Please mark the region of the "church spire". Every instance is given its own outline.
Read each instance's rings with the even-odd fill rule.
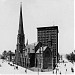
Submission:
[[[22,3],[21,1],[20,8],[20,14],[19,25],[19,29],[18,34],[24,34],[23,26],[23,22],[22,11]]]

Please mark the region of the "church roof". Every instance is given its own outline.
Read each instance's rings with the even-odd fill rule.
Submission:
[[[37,42],[30,44],[26,46],[26,48],[28,53],[28,49],[30,49],[30,53],[35,53],[35,46],[39,43]]]
[[[43,46],[45,47],[40,47],[37,51],[36,53],[39,53],[41,49],[41,52],[46,50],[47,46]]]
[[[26,48],[30,48],[30,52],[32,53],[34,49],[34,54],[41,46],[42,48],[42,43],[40,42],[36,42],[31,44],[30,44],[26,46]]]

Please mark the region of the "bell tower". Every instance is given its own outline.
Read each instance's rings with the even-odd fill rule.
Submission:
[[[20,12],[19,25],[18,33],[17,38],[17,43],[16,47],[17,47],[15,51],[15,60],[17,65],[21,65],[21,61],[23,53],[23,52],[25,49],[25,38],[23,26],[23,22],[22,11],[22,3],[21,1],[20,8]]]
[[[21,2],[20,9],[20,14],[19,23],[19,27],[17,39],[17,48],[20,53],[22,53],[24,48],[25,48],[25,40],[23,27],[23,23],[22,10],[22,4]]]

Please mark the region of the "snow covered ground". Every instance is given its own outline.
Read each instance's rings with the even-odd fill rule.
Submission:
[[[60,75],[60,71],[61,71],[61,75],[73,75],[75,74],[71,72],[71,67],[74,67],[74,65],[70,63],[71,62],[66,63],[66,68],[65,65],[64,67],[65,63],[64,64],[62,63],[58,64],[59,72],[58,70],[57,74],[56,74],[56,70],[54,70],[54,74],[53,73],[53,71],[49,72],[41,72],[37,73],[39,72],[34,72],[30,70],[27,69],[27,74],[25,71],[26,69],[22,67],[19,66],[17,71],[17,69],[14,69],[14,66],[10,66],[7,61],[4,61],[3,64],[1,59],[0,58],[0,63],[1,65],[0,70],[0,74],[3,74],[1,75],[5,74],[9,75],[8,74],[10,75],[11,74],[15,75],[16,73],[16,75],[21,74],[21,75],[24,74],[25,75]],[[66,71],[67,68],[67,73]],[[65,61],[67,61],[66,59]],[[74,68],[74,70],[75,70],[75,69]]]

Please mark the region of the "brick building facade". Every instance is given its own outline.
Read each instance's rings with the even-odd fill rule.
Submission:
[[[41,27],[37,28],[37,42],[41,42],[43,46],[48,46],[50,49],[51,47],[53,59],[53,65],[55,66],[58,61],[58,26],[52,26],[50,27]]]

